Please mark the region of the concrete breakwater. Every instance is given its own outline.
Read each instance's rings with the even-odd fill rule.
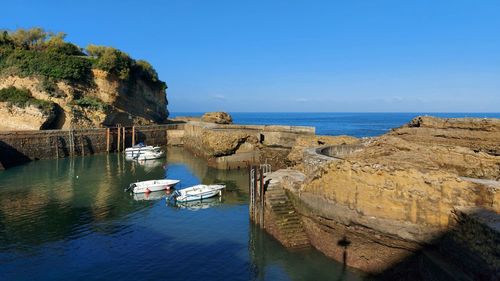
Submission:
[[[168,136],[167,131],[172,130],[177,130],[182,127],[182,124],[170,124],[168,125],[140,126],[124,128],[120,126],[120,132],[117,127],[106,128],[64,130],[11,131],[4,131],[0,132],[0,169],[7,168],[33,160],[61,158],[71,156],[82,156],[109,151],[112,152],[117,150],[119,145],[121,150],[132,145],[132,141],[136,142],[145,142],[152,145],[166,145],[168,142]]]
[[[198,156],[207,159],[210,166],[220,169],[234,169],[246,167],[249,165],[268,162],[275,168],[286,167],[290,162],[287,157],[298,139],[302,137],[314,137],[315,131],[314,127],[281,126],[227,125],[195,121],[188,121],[165,125],[135,126],[134,133],[132,127],[125,128],[125,134],[116,127],[110,128],[63,130],[19,131],[6,131],[0,132],[0,167],[7,168],[30,160],[60,158],[74,155],[79,156],[105,152],[111,152],[131,146],[133,142],[143,142],[149,145],[156,145],[183,146]]]
[[[311,137],[315,136],[315,127],[289,126],[276,126],[234,125],[226,125],[194,121],[190,121],[184,124],[181,143],[196,155],[207,159],[210,166],[220,169],[234,169],[246,167],[252,164],[267,163],[272,165],[273,169],[287,167],[291,161],[287,158],[298,139],[302,137]],[[169,133],[180,135],[171,130]]]

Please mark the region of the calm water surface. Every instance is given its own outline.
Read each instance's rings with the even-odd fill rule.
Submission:
[[[180,149],[169,149],[166,159],[142,165],[138,163],[125,161],[121,155],[101,155],[86,157],[38,161],[0,172],[0,280],[245,280],[361,280],[360,273],[345,268],[314,250],[290,251],[285,249],[276,241],[249,223],[247,197],[247,174],[243,171],[219,171],[208,168],[205,162]],[[222,198],[204,202],[178,206],[167,205],[162,192],[153,194],[148,197],[131,195],[122,190],[132,181],[166,177],[183,180],[180,188],[199,183],[226,182],[227,189]]]

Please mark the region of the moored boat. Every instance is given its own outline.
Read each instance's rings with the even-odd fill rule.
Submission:
[[[205,185],[201,184],[197,185],[183,189],[174,191],[172,198],[178,202],[186,202],[191,201],[200,200],[213,197],[217,195],[222,195],[222,189],[226,188],[224,184]]]
[[[134,193],[148,193],[150,192],[164,190],[168,190],[173,187],[178,183],[181,181],[179,180],[166,179],[162,179],[160,180],[151,180],[132,183],[130,184],[128,189],[126,190],[130,190]]]
[[[149,160],[158,159],[164,156],[164,152],[160,150],[155,150],[151,151],[142,151],[140,152],[135,156],[132,158],[140,161],[145,160]]]
[[[160,151],[160,147],[147,146],[142,143],[140,143],[125,149],[125,154],[127,158],[134,158],[138,156],[144,152],[156,152]]]

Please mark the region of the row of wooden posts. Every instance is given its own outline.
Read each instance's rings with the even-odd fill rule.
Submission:
[[[125,150],[126,132],[126,128],[124,127],[118,126],[116,127],[117,131],[117,143],[116,150],[117,152]],[[110,151],[111,137],[111,129],[113,128],[107,128],[106,131],[106,150],[109,154]],[[132,146],[136,145],[135,144],[135,139],[136,133],[135,126],[133,126],[132,129]]]
[[[250,219],[255,223],[263,227],[264,225],[264,210],[265,206],[264,201],[265,189],[265,185],[264,178],[267,173],[271,172],[271,168],[269,164],[262,164],[258,166],[249,166],[249,186],[250,190],[249,192],[250,196],[249,209]]]

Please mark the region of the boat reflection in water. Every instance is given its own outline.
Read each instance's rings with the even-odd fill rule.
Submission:
[[[145,168],[153,168],[158,167],[164,165],[164,162],[166,162],[162,159],[156,159],[154,160],[135,160],[139,165],[144,167]]]
[[[163,190],[161,191],[157,191],[146,193],[135,193],[133,194],[133,198],[135,201],[158,200],[168,197],[171,194],[172,190]]]
[[[196,211],[222,205],[222,197],[212,197],[214,198],[209,198],[201,200],[192,201],[184,202],[176,202],[171,206],[176,207],[180,209],[184,209],[192,211]]]

